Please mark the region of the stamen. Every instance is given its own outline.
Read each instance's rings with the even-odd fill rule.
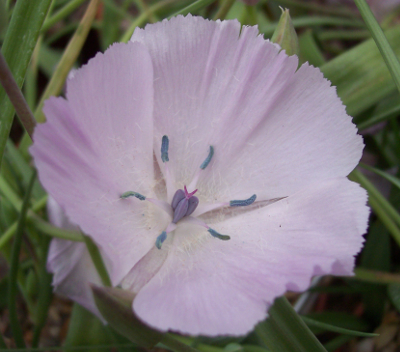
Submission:
[[[163,231],[157,238],[155,244],[158,249],[161,249],[161,247],[163,243],[166,239],[167,238],[167,234],[166,231]]]
[[[142,195],[139,193],[131,191],[128,191],[124,193],[120,196],[121,199],[125,199],[133,196],[142,201],[146,200],[146,197]]]
[[[204,170],[209,164],[211,161],[214,154],[214,148],[215,147],[211,146],[210,147],[209,153],[207,157],[203,162],[200,167],[200,169]]]
[[[227,235],[223,235],[214,230],[215,229],[209,228],[208,231],[212,236],[221,240],[229,240],[230,238],[231,237]]]
[[[165,134],[162,138],[161,153],[161,158],[163,162],[168,162],[169,160],[168,154],[169,144],[169,140],[167,136]]]
[[[157,238],[155,244],[158,249],[161,249],[161,247],[163,243],[166,239],[167,238],[167,234],[175,230],[177,226],[173,223],[171,223],[167,226],[166,230],[161,233]]]
[[[256,199],[256,193],[249,198],[245,200],[234,200],[230,201],[230,206],[232,207],[243,206],[247,206],[253,204]]]
[[[221,234],[215,230],[209,227],[206,223],[199,219],[192,216],[189,216],[183,220],[184,222],[189,223],[196,225],[198,225],[206,228],[207,230],[212,236],[221,240],[229,240],[230,238],[230,236]]]
[[[189,185],[189,187],[190,189],[195,188],[199,179],[201,171],[205,169],[208,166],[212,159],[214,154],[214,147],[212,146],[210,146],[209,154],[200,166],[200,170],[197,171],[193,179]]]
[[[146,197],[139,193],[131,191],[127,191],[120,196],[121,199],[125,199],[131,197],[135,197],[140,200],[143,201],[145,200],[155,205],[166,212],[169,216],[173,217],[173,212],[170,205],[167,202],[160,200]]]

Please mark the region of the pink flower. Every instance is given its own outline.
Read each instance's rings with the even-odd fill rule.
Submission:
[[[288,56],[276,46],[260,36],[256,27],[241,27],[237,21],[212,22],[199,17],[178,17],[135,30],[130,44],[113,44],[104,54],[99,54],[68,81],[67,98],[49,98],[44,109],[48,121],[36,128],[34,145],[31,149],[43,185],[81,229],[94,239],[106,257],[112,283],[136,293],[132,309],[147,324],[162,331],[172,330],[190,334],[217,335],[238,335],[247,333],[263,318],[275,298],[288,290],[302,291],[307,288],[313,275],[327,274],[352,275],[355,256],[360,250],[367,224],[366,192],[345,178],[357,164],[362,154],[363,143],[335,91],[319,70],[306,64],[298,69],[298,58]],[[54,258],[50,265],[54,273],[65,266],[68,258]],[[68,281],[82,274],[80,270],[71,270]]]

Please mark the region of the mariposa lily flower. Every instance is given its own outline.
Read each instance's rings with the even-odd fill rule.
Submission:
[[[298,68],[298,57],[286,55],[279,47],[260,36],[257,27],[241,27],[238,21],[212,21],[190,16],[178,17],[137,29],[129,43],[112,45],[104,54],[99,54],[68,81],[66,98],[50,98],[45,104],[46,123],[37,127],[31,151],[43,185],[76,224],[96,242],[106,257],[112,284],[134,292],[133,310],[142,321],[159,330],[212,336],[245,334],[266,316],[268,307],[287,290],[300,291],[307,289],[311,276],[324,274],[353,275],[354,257],[360,250],[367,224],[366,192],[346,177],[357,164],[362,154],[363,142],[334,89],[318,69],[305,64]],[[51,265],[53,273],[70,264],[69,283],[81,274],[82,267],[72,268],[77,259],[54,256]]]

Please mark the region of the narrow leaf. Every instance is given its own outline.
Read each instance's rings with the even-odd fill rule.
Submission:
[[[22,331],[18,321],[17,308],[16,303],[18,290],[17,289],[17,278],[19,262],[19,258],[25,224],[25,220],[29,205],[30,197],[32,188],[36,177],[36,172],[31,176],[31,181],[24,198],[21,211],[19,216],[17,230],[12,249],[8,287],[8,305],[10,324],[12,333],[17,347],[20,348],[25,348],[25,344]]]
[[[396,284],[400,284],[400,275],[390,273],[381,271],[371,270],[366,269],[362,268],[356,268],[355,271],[355,278],[359,280],[360,280],[377,284],[390,284],[394,283]]]
[[[397,89],[383,59],[372,38],[345,52],[334,59],[321,66],[321,70],[326,78],[330,80],[335,87],[336,85],[338,94],[346,106],[348,114],[352,116],[360,113],[373,106],[383,98]],[[396,26],[384,33],[395,51],[396,55],[400,56],[400,26]]]
[[[375,42],[388,68],[397,87],[400,93],[400,63],[396,55],[390,45],[387,39],[368,5],[365,0],[354,0]]]
[[[281,297],[276,299],[269,311],[269,318],[264,322],[260,324],[256,327],[256,332],[261,340],[262,340],[271,351],[276,352],[326,352],[325,349],[315,336],[309,329],[305,323],[295,311],[285,297]]]
[[[360,163],[360,166],[381,176],[390,182],[395,186],[400,189],[400,179],[385,172],[370,166],[362,163]]]
[[[95,301],[98,308],[102,315],[107,321],[111,327],[131,341],[147,348],[152,348],[163,338],[163,334],[150,328],[145,325],[134,315],[132,305],[133,297],[134,297],[132,293],[115,288],[107,287],[100,287],[93,285],[91,285]]]
[[[307,317],[301,316],[303,317],[301,317],[306,324],[311,327],[316,327],[324,330],[325,331],[329,331],[347,335],[351,336],[370,337],[378,336],[378,334],[361,332],[353,330],[351,330],[339,327],[329,324],[321,322],[318,321]]]
[[[51,79],[46,88],[34,113],[35,117],[38,122],[45,122],[45,117],[42,111],[44,101],[53,95],[58,95],[61,91],[64,85],[68,75],[79,54],[86,39],[96,14],[98,4],[100,0],[91,0],[85,13],[80,23],[63,54],[60,61],[57,66]],[[31,142],[25,134],[22,140],[20,149],[25,153],[30,145]]]
[[[21,88],[33,51],[39,36],[40,30],[52,0],[43,0],[39,1],[25,0],[18,0],[13,10],[13,14],[7,30],[3,45],[1,50],[19,87]],[[0,147],[0,165],[7,140],[9,134],[15,111],[3,88],[0,87]]]

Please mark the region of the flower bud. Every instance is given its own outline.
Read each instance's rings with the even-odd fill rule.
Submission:
[[[288,9],[282,10],[282,14],[274,33],[271,39],[272,42],[279,44],[281,48],[285,50],[287,55],[291,56],[292,55],[299,55],[299,47],[298,38],[291,19]]]

